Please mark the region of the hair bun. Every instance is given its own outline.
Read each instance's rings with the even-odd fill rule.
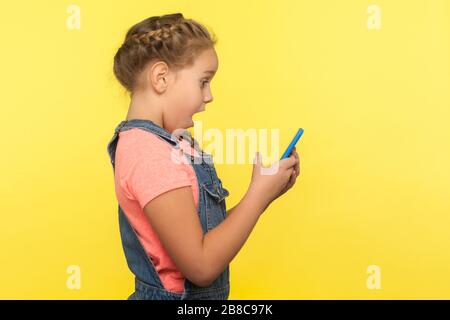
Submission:
[[[174,23],[178,22],[184,19],[182,13],[176,13],[174,14],[170,14],[162,16],[159,17],[156,21],[157,26],[160,28],[165,25],[170,25]]]

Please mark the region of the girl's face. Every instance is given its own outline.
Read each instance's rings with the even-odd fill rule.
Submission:
[[[169,102],[167,105],[167,110],[164,110],[164,122],[169,124],[172,133],[174,129],[182,128],[186,129],[194,125],[192,118],[194,114],[205,110],[205,105],[213,100],[210,83],[218,68],[218,59],[214,47],[203,51],[196,59],[192,66],[182,69],[176,72],[175,79],[171,90],[168,96]]]

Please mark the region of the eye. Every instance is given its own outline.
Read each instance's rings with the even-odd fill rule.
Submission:
[[[203,88],[206,82],[207,83],[210,81],[202,81],[202,83],[201,87]]]

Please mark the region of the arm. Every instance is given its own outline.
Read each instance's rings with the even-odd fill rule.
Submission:
[[[201,225],[200,220],[196,211],[192,190],[190,186],[184,186],[163,193],[151,200],[144,206],[143,210],[153,228],[157,234],[159,239],[180,272],[193,283],[199,286],[206,286],[205,267],[203,262],[202,249],[202,243],[203,231]]]
[[[299,162],[295,156],[281,160],[279,169],[276,173],[269,175],[260,175],[261,160],[257,161],[253,168],[252,181],[245,195],[238,205],[229,210],[229,214],[224,221],[204,235],[195,206],[194,200],[190,186],[185,186],[165,192],[148,202],[144,207],[144,211],[161,242],[183,275],[198,286],[208,286],[223,270],[241,249],[259,218],[271,202],[292,187],[298,174],[298,166]]]
[[[256,196],[249,192],[244,196],[240,203],[231,209],[229,214],[223,222],[204,235],[196,210],[191,188],[187,186],[171,190],[156,197],[145,205],[144,211],[161,242],[183,275],[198,286],[207,286],[219,275],[242,247],[266,206],[262,205]]]
[[[282,195],[294,185],[299,172],[299,164],[298,155],[294,148],[291,156],[280,161],[278,169],[271,174],[262,174],[262,160],[258,152],[255,163],[254,163],[251,183],[245,195],[237,205],[228,211],[228,215],[224,221],[204,235],[202,242],[202,250],[204,264],[207,269],[205,270],[207,283],[211,282],[218,276],[234,257],[242,247],[262,214],[274,199]]]
[[[232,260],[243,246],[257,222],[260,216],[267,207],[257,196],[250,191],[248,191],[237,205],[227,211],[227,216],[225,220],[203,236],[202,245],[204,264],[207,268],[206,272],[208,283],[212,282]]]

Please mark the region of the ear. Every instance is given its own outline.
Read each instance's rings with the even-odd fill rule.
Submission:
[[[147,84],[151,85],[154,90],[158,93],[163,93],[167,89],[168,83],[168,78],[169,68],[167,64],[163,61],[158,61],[151,66],[146,72],[146,80]]]

